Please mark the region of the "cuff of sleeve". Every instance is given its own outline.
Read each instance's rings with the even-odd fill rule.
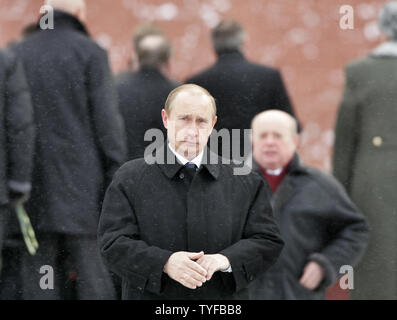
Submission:
[[[330,261],[325,255],[318,253],[314,253],[309,256],[309,260],[312,261],[317,262],[324,270],[325,276],[323,281],[322,286],[327,287],[333,284],[336,280],[338,276],[336,271],[335,268]]]
[[[22,193],[26,193],[31,191],[31,183],[27,182],[21,182],[13,180],[11,180],[8,182],[8,186],[11,191]]]
[[[232,268],[233,267],[229,266],[230,267],[224,270],[219,270],[222,272],[230,272],[228,273],[232,272]]]
[[[167,262],[169,258],[173,253],[173,252],[165,250],[160,250],[156,258],[156,266],[153,270],[153,271],[149,276],[149,277],[146,289],[150,292],[157,294],[161,294],[163,288],[162,283],[163,275],[164,275],[163,271],[164,267]]]

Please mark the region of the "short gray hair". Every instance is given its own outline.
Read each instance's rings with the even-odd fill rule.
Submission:
[[[223,52],[228,51],[241,50],[245,36],[244,31],[242,27],[238,22],[231,20],[223,20],[213,29],[211,35],[212,41],[215,51],[219,54]]]
[[[150,24],[146,24],[138,27],[134,35],[134,43],[136,54],[137,54],[140,66],[147,66],[155,68],[159,68],[163,64],[168,62],[171,56],[172,52],[172,48],[170,42],[161,29],[154,25]]]
[[[397,40],[397,1],[393,1],[386,3],[382,8],[379,14],[378,21],[380,28],[385,35],[393,40]]]

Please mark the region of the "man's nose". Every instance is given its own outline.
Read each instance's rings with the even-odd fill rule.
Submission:
[[[194,122],[193,122],[189,125],[188,130],[188,134],[194,136],[198,136],[199,132],[199,128],[197,124]]]

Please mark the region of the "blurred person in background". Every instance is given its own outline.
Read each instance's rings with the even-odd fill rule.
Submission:
[[[49,0],[45,2],[54,8],[54,30],[39,30],[17,45],[14,50],[23,62],[32,97],[37,135],[35,142],[34,166],[31,197],[26,206],[39,240],[39,250],[35,256],[22,255],[23,299],[64,299],[72,297],[79,299],[114,299],[114,286],[99,254],[96,235],[100,208],[105,189],[113,174],[124,161],[126,152],[124,127],[118,108],[106,51],[101,48],[90,38],[84,25],[86,9],[84,0]],[[40,286],[40,279],[44,276],[39,272],[42,265],[52,266],[54,273],[54,290],[43,290]],[[74,294],[68,286],[72,281]]]
[[[204,87],[213,95],[217,102],[219,120],[216,125],[215,130],[227,129],[232,140],[231,129],[240,129],[240,144],[235,145],[240,148],[239,156],[246,156],[250,151],[251,144],[248,135],[243,134],[243,129],[250,129],[251,121],[254,116],[260,112],[269,109],[280,109],[294,116],[294,111],[279,71],[273,68],[249,62],[243,54],[243,46],[246,35],[241,25],[234,21],[225,20],[220,22],[212,31],[211,37],[214,50],[217,56],[217,63],[200,73],[186,80],[186,83],[193,83]],[[220,138],[217,145],[219,154],[226,158],[237,158],[229,145],[225,154],[222,150],[223,143]],[[245,151],[244,147],[249,149]]]
[[[130,160],[143,157],[145,148],[150,144],[150,141],[145,142],[144,138],[146,131],[153,128],[162,130],[165,140],[166,134],[162,123],[161,112],[164,103],[169,93],[179,84],[169,79],[170,70],[171,44],[163,32],[157,26],[150,24],[146,24],[138,27],[135,33],[134,40],[134,44],[136,55],[138,59],[139,68],[137,72],[129,71],[123,73],[116,78],[117,89],[120,109],[125,123],[127,138],[128,159]]]
[[[9,253],[10,244],[7,240],[8,236],[15,233],[19,234],[19,228],[14,209],[17,204],[23,204],[29,197],[31,189],[31,174],[33,166],[33,152],[35,132],[31,98],[22,65],[13,53],[8,50],[0,50],[0,57],[0,299],[18,299],[19,278],[18,269],[11,270],[12,276],[8,276],[9,266],[18,258]]]
[[[275,219],[280,229],[281,235],[285,242],[285,246],[277,262],[261,277],[249,286],[250,299],[325,299],[326,289],[335,282],[343,265],[356,266],[363,254],[368,240],[368,227],[366,221],[349,198],[341,185],[332,177],[303,164],[297,152],[299,141],[296,120],[290,115],[280,110],[270,110],[258,114],[252,121],[252,133],[254,169],[271,187],[271,200]]]
[[[340,106],[335,129],[335,141],[333,158],[334,174],[345,187],[350,196],[367,218],[371,232],[371,236],[367,251],[361,263],[355,270],[355,288],[350,296],[354,299],[397,299],[397,252],[396,248],[397,238],[397,202],[396,198],[397,182],[397,127],[396,123],[397,115],[396,103],[397,99],[397,1],[385,3],[379,14],[379,22],[380,28],[389,39],[374,50],[366,57],[350,63],[346,67],[346,81],[343,99]]]

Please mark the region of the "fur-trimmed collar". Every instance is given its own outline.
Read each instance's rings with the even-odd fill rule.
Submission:
[[[373,52],[372,50],[371,56],[380,57],[397,57],[397,42],[395,41],[389,41],[391,42],[386,42],[377,47]]]

